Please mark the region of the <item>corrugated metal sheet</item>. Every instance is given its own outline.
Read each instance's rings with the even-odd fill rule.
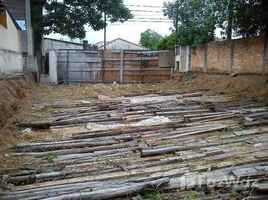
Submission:
[[[110,42],[107,42],[106,46],[106,50],[146,50],[148,49],[139,45],[123,39],[119,38],[116,39]],[[104,48],[104,47],[103,43],[100,42],[96,44],[100,50]]]
[[[101,52],[95,51],[90,51],[68,50],[59,50],[57,56],[58,54],[58,75],[59,81],[68,82],[101,82],[102,59]]]

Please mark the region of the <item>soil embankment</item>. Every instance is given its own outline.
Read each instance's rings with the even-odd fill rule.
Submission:
[[[229,94],[247,96],[259,96],[268,97],[268,75],[242,75],[230,76],[223,74],[197,74],[191,73],[189,74],[178,74],[172,79],[167,83],[173,87],[178,88],[182,91],[195,91],[206,90],[210,92],[208,93],[215,94],[222,93]]]
[[[19,77],[8,79],[0,80],[0,129],[5,125],[7,121],[19,108],[22,102],[31,92],[31,91],[35,85],[33,77],[31,74],[27,74]]]

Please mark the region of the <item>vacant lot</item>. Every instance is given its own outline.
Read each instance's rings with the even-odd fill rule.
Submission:
[[[111,85],[98,84],[94,85],[87,84],[51,86],[35,86],[26,94],[27,98],[20,98],[17,104],[21,107],[1,131],[1,156],[2,194],[4,199],[109,199],[115,197],[126,196],[140,198],[144,196],[150,199],[172,199],[176,196],[187,197],[190,199],[208,197],[213,199],[226,198],[242,198],[249,195],[259,197],[265,189],[267,174],[268,137],[267,116],[268,111],[266,95],[268,95],[267,76],[246,76],[230,77],[222,75],[197,75],[191,74],[177,77],[167,83],[157,84]],[[233,184],[236,180],[240,185]]]

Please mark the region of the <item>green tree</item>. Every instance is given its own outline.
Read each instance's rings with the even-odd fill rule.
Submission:
[[[236,32],[240,35],[247,37],[249,36],[253,36],[261,34],[265,34],[267,38],[268,32],[268,1],[266,0],[235,0],[234,7],[234,28]]]
[[[214,12],[218,2],[213,0],[176,0],[176,1],[164,3],[164,15],[173,20],[174,24],[175,31],[176,37],[175,43],[182,45],[190,44],[191,45],[195,45],[206,42],[214,40],[214,33],[216,28],[217,20],[217,15],[220,13]]]
[[[147,30],[141,33],[140,36],[140,43],[141,45],[150,49],[154,50],[158,49],[158,45],[161,41],[163,38],[160,34],[150,29],[147,29]]]
[[[86,33],[85,29],[85,25],[91,26],[93,30],[98,30],[102,29],[106,26],[105,22],[103,18],[103,14],[105,13],[110,22],[123,22],[133,17],[129,9],[125,7],[122,0],[58,0],[47,0],[44,6],[45,10],[42,22],[42,26],[45,34],[54,33],[59,33],[63,35],[69,36],[71,38],[84,38]],[[39,21],[39,27],[41,25]]]
[[[158,43],[157,48],[157,49],[166,50],[170,50],[174,49],[174,45],[176,44],[176,35],[177,34],[173,33],[168,36],[163,37],[163,39]]]

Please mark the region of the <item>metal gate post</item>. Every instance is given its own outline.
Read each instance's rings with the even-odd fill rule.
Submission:
[[[67,58],[66,71],[66,83],[69,83],[69,50],[67,50]]]

